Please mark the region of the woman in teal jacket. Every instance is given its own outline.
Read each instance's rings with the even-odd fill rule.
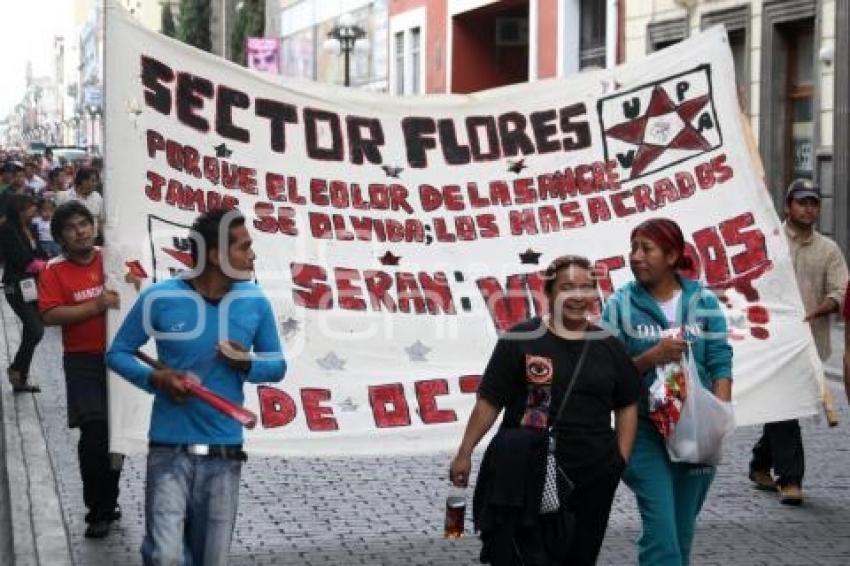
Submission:
[[[653,219],[640,224],[631,234],[630,266],[636,279],[617,290],[606,302],[603,318],[612,331],[621,339],[642,376],[642,397],[640,402],[638,432],[633,454],[624,476],[625,482],[635,494],[642,519],[643,531],[639,543],[639,564],[649,566],[679,566],[688,564],[696,520],[715,474],[715,467],[671,462],[663,438],[649,416],[648,390],[656,375],[656,366],[681,360],[690,341],[701,384],[723,401],[731,400],[732,350],[728,343],[726,321],[715,295],[701,284],[677,273],[691,267],[690,259],[684,255],[684,237],[678,225],[669,219]]]

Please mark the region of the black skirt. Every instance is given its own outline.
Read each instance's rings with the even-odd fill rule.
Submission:
[[[574,524],[572,513],[563,504],[559,511],[542,516],[539,512],[546,469],[548,438],[546,431],[527,428],[503,426],[491,441],[482,459],[473,497],[473,522],[482,542],[480,562],[497,566],[550,566],[563,564],[566,554],[570,546]],[[560,501],[566,501],[567,487],[559,475],[558,486]]]

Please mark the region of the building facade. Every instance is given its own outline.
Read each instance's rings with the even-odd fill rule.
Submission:
[[[236,19],[237,0],[211,0],[210,36],[212,47],[211,52],[225,58],[230,59],[233,52],[233,47],[231,37]],[[159,31],[159,23],[157,23],[156,31]]]
[[[783,214],[785,189],[793,178],[803,177],[815,180],[823,190],[821,230],[835,238],[846,253],[848,249],[848,203],[847,191],[850,145],[849,118],[850,72],[846,61],[850,47],[850,2],[842,0],[629,0],[625,13],[625,61],[632,61],[677,42],[702,29],[715,25],[725,25],[735,63],[736,77],[742,110],[749,119],[764,163],[766,181],[779,214]]]
[[[102,151],[103,83],[103,9],[96,3],[92,3],[90,7],[91,15],[82,28],[79,39],[80,50],[79,75],[76,110],[76,115],[81,124],[78,133],[77,145],[87,147],[96,152]]]
[[[120,0],[120,4],[127,12],[132,17],[146,27],[153,30],[159,31],[161,20],[161,12],[163,3],[179,4],[179,0]]]
[[[56,84],[51,76],[33,76],[30,65],[27,70],[25,88],[21,100],[5,118],[4,134],[0,142],[6,146],[27,147],[30,142],[40,142],[50,144],[56,144],[61,138],[59,119],[60,95]]]
[[[266,37],[280,37],[281,74],[285,76],[343,85],[344,77],[344,55],[324,49],[324,45],[329,33],[345,14],[350,16],[354,24],[365,31],[365,37],[358,48],[351,52],[349,56],[351,86],[376,91],[387,91],[387,54],[388,42],[387,29],[388,0],[340,0],[334,3],[323,0],[269,0],[266,13]]]
[[[433,93],[467,93],[531,80],[565,76],[588,68],[611,67],[622,59],[621,23],[625,1],[619,0],[389,0],[390,49],[389,72],[390,92],[399,95]]]

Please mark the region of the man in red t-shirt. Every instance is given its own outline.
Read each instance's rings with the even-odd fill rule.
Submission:
[[[50,262],[39,278],[38,304],[45,325],[62,326],[63,364],[66,380],[69,427],[80,427],[78,453],[85,505],[88,509],[86,537],[99,539],[108,535],[111,521],[120,517],[120,509],[117,504],[120,470],[113,470],[110,465],[105,354],[106,346],[106,310],[119,307],[119,299],[116,292],[104,289],[103,259],[100,249],[94,246],[95,224],[90,211],[80,202],[69,202],[56,209],[51,224],[51,231],[55,241],[61,245],[64,253]]]

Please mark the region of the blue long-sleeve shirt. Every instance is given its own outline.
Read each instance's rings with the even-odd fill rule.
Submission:
[[[284,377],[286,365],[274,315],[270,303],[259,287],[251,282],[236,282],[221,301],[214,303],[206,300],[183,279],[175,278],[154,284],[144,290],[125,319],[107,353],[108,366],[138,387],[155,395],[149,431],[149,441],[167,443],[240,445],[244,436],[241,425],[198,399],[191,397],[182,403],[176,401],[167,393],[155,389],[150,382],[153,369],[137,360],[133,353],[151,338],[155,340],[159,359],[169,368],[193,372],[208,389],[240,405],[244,403],[243,382],[280,382]],[[250,371],[243,373],[232,368],[217,356],[216,345],[226,339],[235,340],[253,352]]]

